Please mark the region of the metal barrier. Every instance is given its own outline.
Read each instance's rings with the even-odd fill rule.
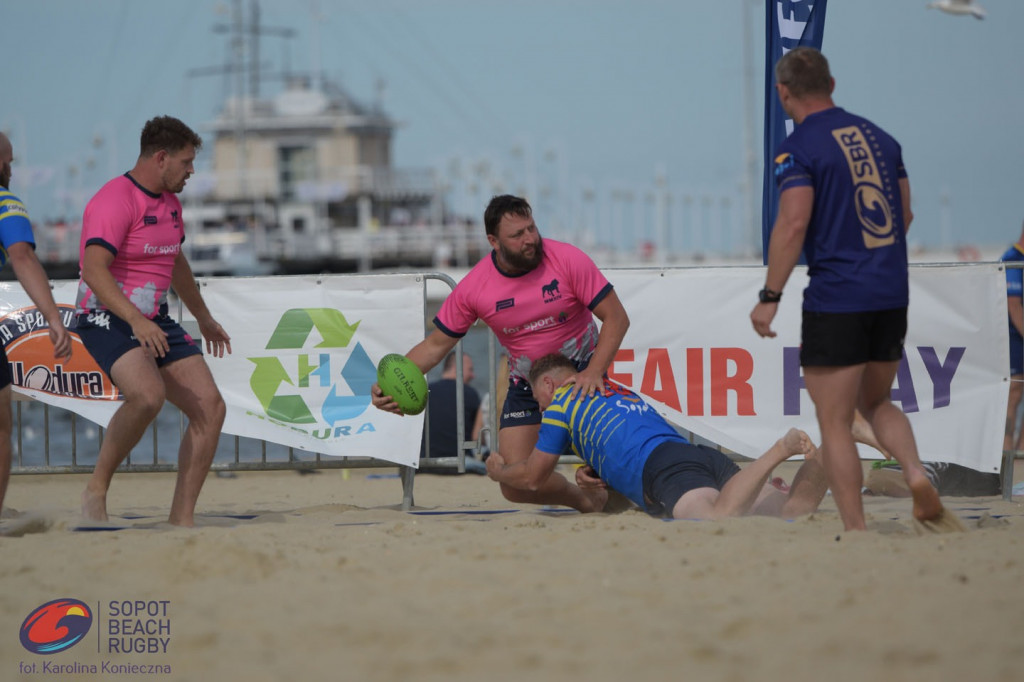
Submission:
[[[12,474],[39,474],[92,473],[95,464],[81,460],[79,448],[83,441],[95,444],[96,456],[102,442],[104,429],[72,412],[35,401],[15,393],[13,407],[13,451]],[[302,458],[295,448],[241,436],[223,434],[210,471],[219,472],[286,470],[307,471],[326,469],[382,468],[398,467],[402,486],[402,510],[408,510],[414,505],[413,490],[415,468],[376,458],[328,456],[312,451],[312,458]],[[117,472],[177,472],[177,448],[185,429],[185,416],[168,402],[148,429],[149,439],[144,438],[133,450],[119,467]],[[462,380],[462,341],[456,345],[457,361],[457,390],[458,438],[465,448],[478,447],[478,441],[466,441],[463,413],[464,387]],[[175,422],[177,430],[172,461],[160,458],[161,437]],[[25,463],[26,447],[37,444],[40,436],[34,423],[41,419],[42,464]],[[461,449],[458,457],[429,459],[431,466],[450,467],[465,472],[465,453]],[[426,280],[439,280],[454,289],[455,281],[445,273],[423,273],[423,297],[426,310],[427,293]],[[58,432],[51,428],[54,421],[69,416],[69,425]],[[67,453],[56,462],[51,455],[57,440],[62,451]],[[280,450],[285,456],[278,458],[268,457],[268,450]],[[183,319],[183,307],[179,300],[176,313],[178,321]],[[83,423],[88,431],[83,440],[79,433]],[[242,455],[258,450],[257,456],[249,458]],[[426,439],[430,430],[425,425]],[[140,456],[148,460],[139,462]]]
[[[1015,460],[1018,458],[1024,458],[1024,451],[1016,451],[1011,449],[1003,451],[1003,458],[1001,468],[1001,481],[1002,499],[1009,501],[1012,499],[1012,492],[1014,477]],[[1019,270],[1024,269],[1024,262],[1007,262],[1002,264],[1002,267]],[[1011,448],[1015,439],[1016,434],[1011,434]],[[1011,376],[1009,382],[1020,381],[1015,379]]]
[[[86,442],[95,439],[97,454],[104,430],[72,413],[15,395],[12,474],[91,473],[94,464],[79,461],[79,421],[95,432],[87,435]],[[306,471],[324,469],[373,468],[398,467],[403,489],[402,508],[407,510],[413,506],[413,482],[416,469],[373,458],[328,456],[313,452],[311,458],[302,458],[294,448],[240,436],[224,436],[211,470],[217,472],[278,470]],[[465,472],[465,449],[480,448],[484,433],[488,436],[493,450],[498,448],[498,405],[491,405],[489,418],[477,440],[467,440],[464,416],[463,350],[461,341],[456,346],[456,403],[457,439],[462,445],[455,457],[420,459],[420,465],[428,463],[433,468],[449,468],[461,473]],[[177,470],[176,461],[161,461],[159,450],[160,436],[177,420],[175,451],[184,431],[184,416],[169,404],[149,428],[151,446],[139,444],[117,470],[127,472],[168,472]],[[70,416],[69,428],[59,431],[61,449],[65,448],[71,461],[56,463],[51,460],[51,449],[57,437],[51,430],[51,411]],[[1024,458],[1024,451],[1005,450],[1001,470],[1002,498],[1008,500],[1012,498],[1015,459]],[[40,408],[42,412],[42,464],[25,463],[25,443],[39,441],[34,427],[26,423]],[[495,336],[488,330],[488,369],[489,393],[492,403],[497,395],[497,365],[499,354]],[[423,273],[424,309],[427,302],[427,280],[439,280],[454,289],[455,281],[445,273]],[[150,450],[149,461],[139,463],[139,450]],[[278,449],[286,454],[281,458],[268,457],[268,450]],[[429,453],[429,402],[425,434]],[[1008,268],[1024,269],[1024,263],[1005,263]],[[248,453],[258,448],[258,456],[251,458],[243,458],[243,452]],[[179,301],[177,315],[182,318],[182,307]],[[223,439],[230,439],[229,448],[224,447]],[[233,450],[225,462],[225,450]],[[566,461],[579,462],[578,458],[570,457]]]

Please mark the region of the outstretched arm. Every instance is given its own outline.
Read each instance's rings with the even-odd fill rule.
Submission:
[[[435,329],[432,333],[406,353],[406,357],[413,361],[420,370],[425,374],[436,365],[452,350],[459,340],[446,334],[439,329]],[[371,399],[374,406],[381,410],[399,415],[404,414],[391,396],[385,395],[378,384],[374,383],[371,388]]]
[[[496,481],[521,490],[537,491],[553,473],[559,461],[559,456],[544,452],[535,448],[527,459],[508,465],[499,452],[492,452],[486,461],[488,474],[490,478]]]

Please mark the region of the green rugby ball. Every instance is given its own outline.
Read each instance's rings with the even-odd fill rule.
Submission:
[[[381,359],[377,367],[377,382],[384,395],[389,395],[396,402],[403,413],[409,415],[415,415],[421,413],[427,405],[428,393],[428,387],[425,377],[418,367],[413,362],[403,355],[397,354],[388,354]]]

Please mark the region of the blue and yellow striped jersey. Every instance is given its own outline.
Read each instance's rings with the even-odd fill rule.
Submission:
[[[5,188],[0,188],[0,267],[6,264],[8,257],[7,249],[12,244],[23,241],[35,245],[31,224],[26,208],[19,198]]]
[[[642,478],[644,466],[653,449],[667,441],[688,442],[636,393],[605,378],[605,386],[610,395],[569,399],[570,385],[557,389],[552,403],[544,412],[536,449],[549,454],[575,454],[592,466],[603,480],[643,508]]]

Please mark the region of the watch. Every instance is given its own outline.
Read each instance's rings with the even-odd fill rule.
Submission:
[[[765,287],[759,291],[759,301],[762,303],[777,303],[781,300],[782,292],[777,292]]]

